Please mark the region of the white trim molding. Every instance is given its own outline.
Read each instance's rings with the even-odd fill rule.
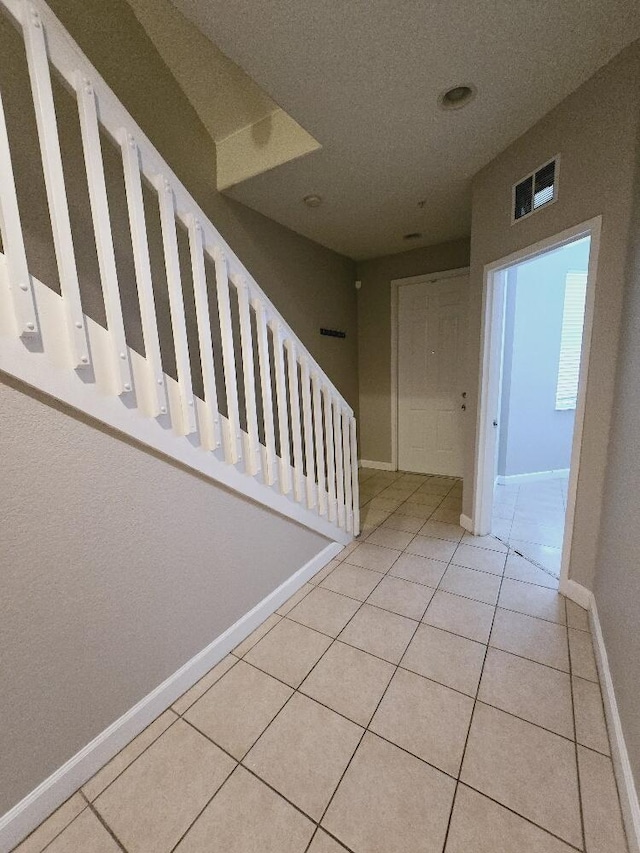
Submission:
[[[7,853],[23,839],[154,720],[250,634],[270,615],[338,554],[343,548],[339,543],[331,543],[310,560],[225,631],[73,756],[0,819],[0,853]]]
[[[629,853],[640,853],[640,803],[627,749],[605,645],[595,599],[590,592],[591,598],[590,619],[593,641],[603,700],[610,742],[613,763],[629,850]]]
[[[473,526],[473,522],[471,518],[465,514],[461,514],[460,519],[460,526],[470,533],[474,534]]]
[[[359,465],[361,468],[365,468],[376,469],[386,471],[393,471],[397,470],[396,466],[392,462],[388,462],[365,460],[360,460]]]
[[[507,475],[498,475],[496,478],[496,485],[505,485],[518,484],[539,481],[567,478],[570,472],[569,468],[544,471]]]

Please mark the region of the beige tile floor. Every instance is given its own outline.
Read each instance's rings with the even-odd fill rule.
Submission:
[[[494,494],[492,532],[513,549],[559,578],[567,499],[568,475],[553,479],[520,484],[497,485]]]
[[[457,525],[462,484],[452,479],[367,471],[362,472],[363,532],[360,542],[348,547],[228,656],[133,741],[22,844],[19,853],[303,853],[571,853],[626,853],[625,842],[587,614],[551,588],[549,576],[492,538],[473,539]]]

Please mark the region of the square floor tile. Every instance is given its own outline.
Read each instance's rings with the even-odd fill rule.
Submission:
[[[278,615],[283,616],[287,614],[310,592],[311,592],[315,585],[306,582],[299,590],[280,606],[276,612]]]
[[[486,550],[490,550],[506,554],[508,550],[508,546],[492,535],[478,536],[465,532],[462,538],[462,544],[468,545],[472,547],[480,548]]]
[[[568,633],[569,637],[569,645],[572,674],[591,681],[598,682],[598,676],[591,635],[585,632],[573,629],[569,629]]]
[[[517,539],[511,535],[509,542],[511,548],[519,552],[559,577],[561,562],[561,549],[539,544],[526,542]]]
[[[445,853],[574,853],[574,849],[541,829],[484,796],[461,784],[457,791]]]
[[[233,653],[236,657],[241,657],[255,645],[273,626],[279,622],[282,617],[275,613],[272,614],[242,642],[238,646],[234,648]]]
[[[485,645],[422,623],[417,630],[401,661],[402,667],[474,697],[480,680],[486,649]]]
[[[444,483],[436,479],[434,480],[428,480],[418,487],[418,491],[419,493],[435,495],[443,498],[450,492],[451,488],[448,483]]]
[[[57,837],[86,807],[86,802],[81,794],[77,792],[64,803],[46,819],[15,849],[14,853],[41,853],[53,839]]]
[[[495,608],[489,605],[446,592],[438,590],[429,605],[422,621],[427,624],[458,634],[469,639],[484,643],[488,641]]]
[[[559,582],[557,577],[546,572],[529,561],[519,555],[511,552],[507,557],[505,568],[504,577],[545,587],[552,589],[558,589]]]
[[[609,739],[606,725],[602,700],[599,684],[574,676],[572,681],[577,742],[583,745],[606,755],[610,755]]]
[[[333,592],[322,587],[316,587],[285,617],[333,637],[337,636],[358,609],[360,602]]]
[[[329,835],[321,829],[318,829],[309,848],[308,853],[346,853],[346,849]]]
[[[489,645],[549,666],[568,672],[569,664],[567,630],[564,626],[522,614],[497,608]]]
[[[452,558],[454,564],[502,576],[506,560],[506,553],[502,553],[484,548],[479,548],[463,543],[458,546]]]
[[[340,640],[350,645],[393,663],[399,662],[416,628],[418,623],[405,617],[368,605],[364,604],[349,624],[340,635]]]
[[[314,824],[274,791],[242,767],[238,767],[196,821],[176,849],[176,853],[202,853],[206,851],[220,851],[226,853],[304,853],[314,830]]]
[[[590,632],[589,615],[587,611],[568,598],[566,601],[567,617],[567,621],[568,627],[583,631]]]
[[[572,742],[532,724],[478,702],[475,708],[460,779],[464,782],[573,845],[581,848],[582,840],[575,747]]]
[[[419,556],[448,562],[451,558],[456,548],[456,544],[445,540],[422,536],[416,536],[407,548],[405,552]]]
[[[578,758],[582,804],[587,849],[589,853],[627,853],[627,848],[612,762],[609,757],[601,755],[582,746],[578,746]]]
[[[473,699],[449,688],[403,669],[398,668],[370,724],[370,729],[390,741],[452,776],[458,775],[474,703]]]
[[[53,841],[46,849],[50,853],[78,853],[78,851],[91,851],[91,853],[121,853],[120,847],[91,810],[87,808],[70,824]],[[20,853],[24,848],[19,848],[15,853]]]
[[[440,507],[436,509],[431,517],[435,521],[441,521],[447,523],[454,524],[459,523],[461,514],[460,510],[446,507]]]
[[[574,733],[570,678],[568,674],[526,659],[490,647],[486,659],[478,696],[480,700],[573,740]]]
[[[443,522],[428,520],[419,531],[421,535],[433,538],[441,539],[458,543],[461,539],[464,533],[464,529],[458,524],[448,524]]]
[[[421,522],[420,527],[434,514],[434,509],[430,506],[407,501],[399,506],[394,515],[405,515],[416,519],[420,519]]]
[[[416,620],[420,620],[424,613],[434,593],[432,588],[392,576],[385,576],[367,599],[367,603]]]
[[[439,589],[492,605],[497,603],[502,578],[492,574],[450,564],[439,585]]]
[[[186,720],[239,760],[243,757],[288,699],[292,690],[244,661],[240,661],[184,714]]]
[[[368,543],[402,551],[410,542],[413,538],[414,534],[382,527],[377,529],[366,538]]]
[[[504,578],[500,592],[499,606],[505,609],[513,610],[521,613],[561,624],[566,624],[565,599],[557,590],[548,589],[528,583]]]
[[[407,533],[416,534],[425,523],[422,517],[415,518],[409,515],[395,513],[390,516],[382,523],[381,527],[385,529],[389,528]]]
[[[244,660],[293,687],[297,687],[331,644],[332,640],[327,636],[288,619],[284,619],[277,625],[247,653]]]
[[[454,780],[396,747],[367,732],[343,779],[323,821],[323,826],[356,853],[441,853],[446,832],[455,786]]]
[[[300,691],[363,726],[368,724],[394,672],[394,665],[353,647],[337,641],[330,648],[300,687]]]
[[[315,820],[320,819],[362,735],[362,728],[301,694],[296,694],[264,733],[245,759],[245,765]]]
[[[385,575],[381,573],[346,563],[342,564],[322,583],[321,587],[363,602]]]
[[[129,853],[166,853],[171,850],[234,768],[236,764],[225,753],[181,719],[163,734],[98,797],[94,805]]]
[[[319,585],[324,579],[330,575],[333,570],[339,566],[347,555],[340,551],[340,554],[321,569],[307,582],[308,585],[315,586]]]
[[[346,559],[347,563],[380,572],[387,572],[402,552],[398,549],[392,549],[373,544],[366,542],[362,542]]]
[[[173,703],[172,708],[176,713],[181,715],[231,668],[238,660],[235,656],[230,654],[225,657],[191,688],[187,691],[177,700]]]
[[[140,755],[165,731],[179,718],[170,708],[157,718],[124,748],[82,787],[82,791],[85,797],[91,802],[103,791]]]
[[[389,576],[399,577],[411,581],[429,586],[433,588],[437,587],[447,567],[447,563],[441,561],[405,553],[400,556],[400,557],[388,572]]]

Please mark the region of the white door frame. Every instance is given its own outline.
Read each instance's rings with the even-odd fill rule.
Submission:
[[[393,471],[398,470],[398,349],[399,342],[398,325],[398,312],[399,288],[404,285],[427,283],[470,274],[470,267],[454,269],[392,280],[390,283],[391,287],[391,405],[391,438],[392,456],[391,465]]]
[[[586,388],[589,368],[596,280],[602,216],[598,216],[487,265],[484,269],[481,349],[472,526],[474,535],[486,535],[491,531],[494,490],[497,439],[493,421],[500,416],[500,391],[504,340],[505,274],[507,268],[573,242],[588,235],[591,239],[589,257],[583,336],[574,429],[572,446],[560,578],[560,590],[565,593],[571,585],[568,575],[572,541],[577,487],[585,408]]]

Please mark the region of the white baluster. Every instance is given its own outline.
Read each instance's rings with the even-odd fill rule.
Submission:
[[[90,202],[107,324],[110,340],[115,391],[118,395],[132,390],[132,377],[124,325],[117,273],[101,147],[95,94],[90,79],[78,74],[76,84],[81,132]]]
[[[310,372],[307,357],[301,357],[301,366],[302,404],[303,413],[304,443],[306,477],[307,505],[310,509],[316,506],[316,495],[317,494],[315,468],[313,427],[312,422],[311,399]]]
[[[271,372],[268,342],[268,328],[265,309],[262,299],[258,298],[254,303],[256,318],[258,353],[261,387],[263,420],[266,450],[265,455],[266,462],[264,474],[266,484],[271,485],[275,482],[276,474],[276,460],[274,419]]]
[[[29,273],[19,213],[4,111],[0,95],[0,229],[8,266],[10,296],[17,333],[21,338],[38,338],[40,333],[31,278]]]
[[[354,416],[350,416],[350,433],[352,477],[352,494],[353,516],[353,532],[355,536],[359,536],[360,530],[359,487],[358,468],[357,442],[356,427],[356,420]]]
[[[149,377],[149,387],[146,391],[153,416],[164,415],[168,412],[167,390],[163,371],[153,290],[142,189],[138,148],[133,136],[122,129],[120,141],[122,150],[124,175],[137,289],[140,308],[143,338]]]
[[[346,525],[345,512],[344,471],[342,439],[341,408],[337,400],[332,399],[333,414],[334,440],[336,463],[336,482],[338,525],[344,529]]]
[[[202,228],[200,222],[192,216],[189,228],[189,243],[195,303],[204,394],[207,416],[205,445],[208,450],[216,450],[221,444],[220,418],[218,404],[214,356],[204,256]]]
[[[352,491],[351,445],[350,438],[349,423],[350,417],[347,411],[342,411],[342,445],[344,464],[345,498],[345,514],[346,528],[348,532],[353,532],[353,514]]]
[[[23,7],[23,27],[27,60],[31,83],[40,148],[55,251],[67,325],[72,365],[76,368],[84,368],[90,366],[90,354],[84,316],[82,308],[65,185],[45,36],[41,19],[36,8],[25,0]]]
[[[280,321],[275,321],[272,327],[274,346],[274,362],[276,381],[276,396],[277,400],[280,450],[280,489],[283,494],[288,494],[292,488],[290,454],[290,440],[284,359],[284,346]]]
[[[285,342],[288,358],[288,378],[291,424],[293,443],[294,489],[295,499],[301,503],[303,496],[303,482],[302,441],[298,373],[297,349],[295,341],[288,338]]]
[[[157,185],[166,274],[168,287],[170,311],[182,412],[182,432],[186,435],[196,432],[195,402],[193,397],[191,369],[186,324],[176,230],[174,198],[169,181],[160,176]]]
[[[334,436],[333,413],[333,408],[330,389],[326,385],[323,389],[324,405],[325,432],[326,444],[327,470],[328,496],[329,520],[333,522],[337,521],[338,516],[336,500],[336,477]]]
[[[318,507],[321,515],[327,515],[327,496],[325,482],[325,453],[323,429],[322,416],[322,409],[320,380],[318,376],[317,372],[313,372],[311,379],[312,383],[314,431],[315,442],[316,464],[318,495]]]
[[[216,287],[221,335],[222,351],[227,403],[228,433],[226,437],[225,450],[226,459],[231,464],[237,463],[242,457],[236,370],[229,288],[228,271],[226,260],[220,251],[216,250],[215,259]]]
[[[254,365],[254,357],[248,286],[244,280],[239,279],[234,283],[237,289],[239,312],[241,354],[243,369],[245,406],[247,429],[247,457],[245,461],[247,474],[255,475],[260,468],[259,443],[256,400],[256,391]]]

